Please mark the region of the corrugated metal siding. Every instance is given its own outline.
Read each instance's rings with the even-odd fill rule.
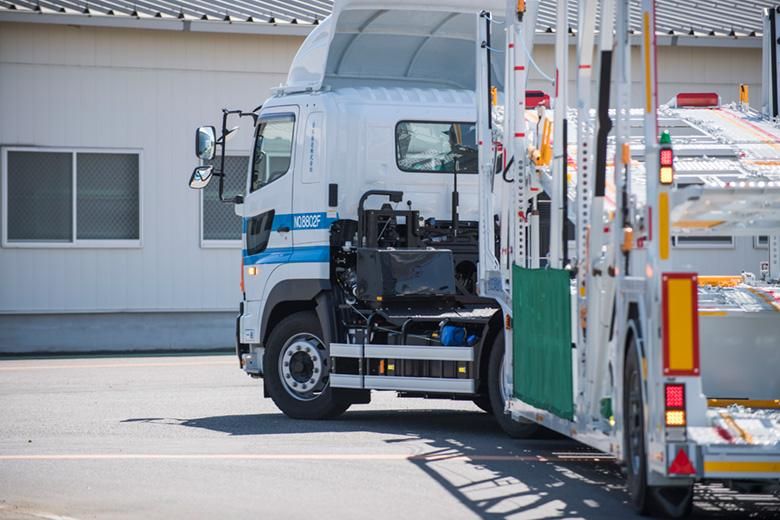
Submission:
[[[134,16],[195,19],[205,18],[214,21],[244,21],[250,19],[255,22],[266,23],[272,18],[277,22],[311,23],[322,19],[331,12],[333,0],[244,0],[234,1],[220,0],[140,1],[106,0],[10,0],[0,4],[0,9],[40,10],[46,12],[88,13],[93,15]],[[761,14],[764,8],[774,7],[777,2],[769,0],[716,0],[710,1],[658,0],[657,5],[657,29],[659,33],[668,34],[707,36],[747,36],[762,33]],[[555,26],[556,0],[542,0],[540,7],[538,30],[544,31]],[[632,0],[634,8],[632,26],[636,32],[641,32],[641,21],[639,17],[640,0]],[[572,29],[577,30],[577,1],[569,1],[569,16]],[[479,3],[475,1],[475,10],[479,10]]]
[[[238,287],[240,255],[237,249],[201,249],[199,230],[199,193],[186,187],[189,174],[197,162],[193,152],[193,129],[200,124],[218,124],[220,107],[254,107],[268,96],[270,88],[284,81],[289,63],[301,42],[301,38],[179,33],[0,23],[0,145],[24,145],[52,147],[142,148],[142,249],[44,249],[0,248],[0,312],[20,312],[235,309],[240,298]],[[251,142],[249,127],[230,143],[237,149],[248,150]]]

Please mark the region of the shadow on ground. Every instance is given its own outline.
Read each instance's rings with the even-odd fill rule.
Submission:
[[[620,468],[611,460],[581,444],[548,431],[543,432],[538,438],[526,440],[510,440],[499,428],[491,416],[479,412],[431,410],[399,410],[395,411],[350,411],[339,419],[328,421],[308,421],[292,420],[281,414],[257,414],[214,416],[191,419],[149,418],[128,419],[124,422],[146,422],[204,429],[238,436],[295,435],[314,433],[373,432],[392,437],[384,441],[389,444],[412,443],[416,455],[408,460],[481,518],[522,519],[560,517],[605,518],[631,518],[635,516],[629,504]],[[699,486],[697,490],[694,518],[780,518],[780,500],[772,496],[740,495],[720,486]]]

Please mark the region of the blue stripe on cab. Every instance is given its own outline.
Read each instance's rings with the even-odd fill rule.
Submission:
[[[306,246],[307,247],[272,248],[260,253],[253,255],[244,257],[244,265],[270,264],[293,263],[304,263],[325,262],[329,262],[329,246]]]

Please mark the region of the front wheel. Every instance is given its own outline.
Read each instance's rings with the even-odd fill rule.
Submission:
[[[350,406],[350,402],[336,395],[329,384],[330,361],[325,343],[321,340],[322,334],[318,318],[314,312],[308,311],[293,314],[285,318],[275,326],[269,335],[266,346],[265,361],[265,377],[270,396],[278,408],[289,417],[300,419],[322,419],[335,417],[343,413]]]
[[[529,438],[535,435],[539,429],[537,423],[524,419],[514,420],[505,410],[505,403],[509,397],[504,373],[505,343],[503,331],[499,331],[490,353],[488,371],[488,386],[490,402],[495,417],[503,431],[513,438]]]
[[[625,438],[624,440],[628,488],[632,504],[640,515],[658,515],[669,518],[681,518],[689,515],[693,506],[693,486],[658,487],[648,485],[643,393],[638,354],[635,340],[632,336],[629,342],[625,361],[623,395],[624,425]]]

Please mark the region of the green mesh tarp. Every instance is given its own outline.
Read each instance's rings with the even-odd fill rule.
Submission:
[[[562,418],[573,420],[571,324],[570,305],[570,277],[567,271],[551,269],[524,269],[514,265],[513,272],[513,384],[515,397],[533,406],[549,411]]]

